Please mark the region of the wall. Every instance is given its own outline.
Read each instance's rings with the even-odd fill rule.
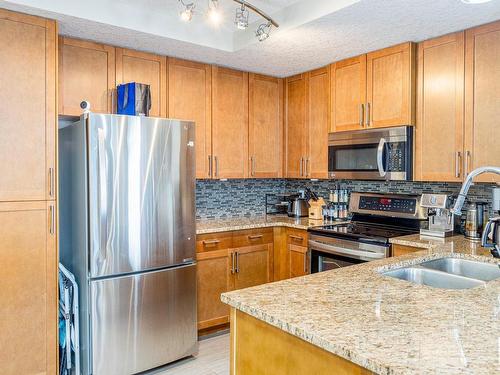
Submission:
[[[197,210],[196,215],[198,219],[220,218],[236,216],[256,216],[265,214],[265,193],[271,193],[278,194],[286,192],[295,192],[302,188],[307,187],[327,198],[329,190],[334,188],[337,184],[342,188],[346,188],[350,191],[399,193],[408,194],[421,194],[425,192],[444,193],[458,195],[461,184],[436,182],[431,183],[411,182],[391,182],[336,180],[326,180],[312,181],[308,180],[251,179],[222,181],[214,180],[198,180],[196,184],[196,200]],[[472,186],[468,197],[469,201],[484,201],[491,204],[493,184],[477,184]]]

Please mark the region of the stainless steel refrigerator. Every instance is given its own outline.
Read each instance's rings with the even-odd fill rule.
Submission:
[[[60,257],[62,263],[75,275],[80,287],[80,343],[83,375],[125,375],[144,371],[193,354],[197,349],[194,187],[195,183],[194,123],[167,119],[89,113],[82,116],[79,121],[59,130]]]

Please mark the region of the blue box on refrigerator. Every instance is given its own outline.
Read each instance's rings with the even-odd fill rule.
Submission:
[[[122,84],[117,86],[117,114],[128,115],[149,116],[149,112],[151,108],[151,96],[150,85],[134,82]]]

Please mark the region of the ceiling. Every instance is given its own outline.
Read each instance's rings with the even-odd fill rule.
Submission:
[[[500,19],[500,0],[478,5],[467,5],[458,0],[252,0],[250,2],[272,16],[281,26],[272,30],[270,39],[259,43],[254,36],[255,27],[263,21],[253,14],[250,20],[253,24],[245,31],[236,30],[233,23],[236,4],[229,0],[218,0],[225,16],[218,28],[207,22],[203,10],[207,8],[207,0],[186,0],[197,4],[197,11],[190,23],[181,22],[178,15],[181,9],[178,0],[29,0],[0,0],[0,7],[58,19],[60,34],[166,55],[221,65],[249,71],[283,77],[320,67],[335,61],[406,41],[419,41]]]

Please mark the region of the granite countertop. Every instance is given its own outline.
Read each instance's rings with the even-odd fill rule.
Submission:
[[[306,217],[304,218],[293,218],[281,215],[266,215],[268,216],[248,217],[238,217],[223,219],[213,219],[197,220],[196,225],[197,227],[196,234],[202,234],[223,232],[258,228],[282,226],[306,230],[310,227],[323,225],[323,220],[310,220]]]
[[[426,236],[423,236],[419,234],[409,235],[390,239],[390,243],[406,246],[421,248],[431,250],[437,249],[441,251],[454,252],[476,255],[482,255],[489,256],[489,250],[482,247],[480,241],[472,241],[467,239],[462,235],[457,235],[450,237],[442,238]]]
[[[379,374],[487,374],[500,373],[499,349],[500,325],[500,279],[472,289],[448,290],[419,285],[381,275],[381,271],[396,268],[445,255],[477,259],[487,262],[498,263],[493,257],[480,255],[477,244],[466,243],[462,237],[447,239],[438,244],[430,240],[410,236],[403,240],[406,245],[415,246],[417,240],[428,249],[403,256],[376,261],[282,281],[222,294],[222,301],[240,310],[317,346]]]

